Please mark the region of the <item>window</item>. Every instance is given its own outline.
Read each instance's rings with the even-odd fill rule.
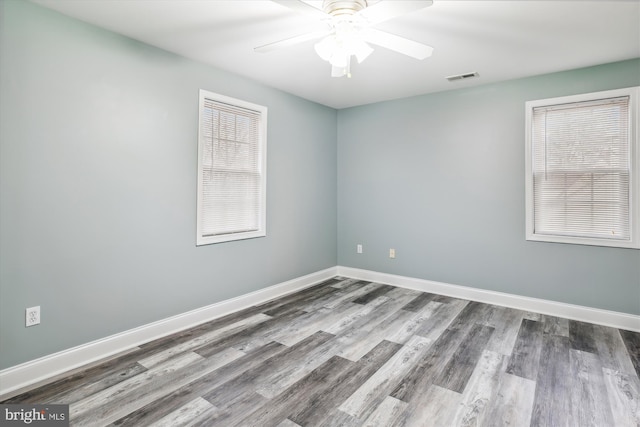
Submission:
[[[527,102],[526,169],[526,205],[527,240],[632,248],[640,248],[640,159],[637,133],[638,117],[636,106],[639,88],[617,90]]]
[[[266,134],[267,108],[232,98],[201,90],[200,95],[199,116],[198,164],[197,209],[197,245],[201,245],[266,236]]]

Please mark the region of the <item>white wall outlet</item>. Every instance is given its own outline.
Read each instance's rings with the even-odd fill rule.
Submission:
[[[363,248],[362,244],[358,244],[357,247],[357,253],[359,254],[363,253]]]
[[[35,325],[40,324],[40,306],[36,306],[36,307],[27,308],[26,311],[26,327],[34,326]]]
[[[395,249],[391,248],[389,251],[389,258],[395,258],[396,256]]]

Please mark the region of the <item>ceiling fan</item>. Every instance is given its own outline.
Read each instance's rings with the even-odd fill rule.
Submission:
[[[255,48],[255,52],[267,52],[316,39],[323,39],[315,44],[315,50],[320,57],[331,64],[333,77],[351,76],[350,69],[351,57],[355,56],[359,64],[373,52],[369,43],[421,60],[431,55],[433,50],[430,46],[373,28],[376,25],[404,14],[433,5],[433,0],[413,0],[409,1],[399,0],[323,0],[321,10],[302,0],[271,0],[294,11],[316,18],[327,25],[327,30],[311,32],[260,46]]]

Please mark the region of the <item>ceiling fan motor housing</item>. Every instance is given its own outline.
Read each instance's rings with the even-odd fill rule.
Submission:
[[[367,7],[367,0],[323,0],[323,11],[328,14],[334,17],[347,16],[351,16]]]

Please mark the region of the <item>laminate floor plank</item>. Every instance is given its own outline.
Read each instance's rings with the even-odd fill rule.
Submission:
[[[442,303],[430,301],[421,308],[415,311],[413,316],[412,316],[396,330],[389,333],[385,338],[390,341],[401,344],[406,343],[410,337],[414,335],[420,326],[431,318],[433,314]],[[406,311],[406,304],[401,310]]]
[[[290,302],[285,303],[266,310],[260,311],[263,313],[270,316],[281,316],[281,315],[300,310],[300,306],[312,301],[320,297],[327,296],[338,292],[338,289],[330,286],[325,286],[315,290],[312,294],[311,292],[303,296],[296,298],[292,298]]]
[[[381,285],[376,289],[355,299],[351,302],[358,304],[367,304],[372,301],[379,297],[384,295],[393,290],[398,288],[388,285]]]
[[[383,285],[376,283],[361,281],[355,281],[347,284],[346,286],[338,288],[338,291],[316,299],[307,303],[302,307],[306,311],[312,311],[317,310],[323,307],[329,308],[333,308],[344,302],[349,302],[376,289]]]
[[[263,309],[255,306],[253,306],[222,316],[183,331],[161,338],[140,345],[140,350],[146,354],[151,354],[155,352],[193,339],[200,335],[210,332],[214,330],[226,327],[229,325],[263,312]]]
[[[266,311],[275,310],[283,306],[287,306],[296,302],[303,303],[309,299],[317,298],[336,291],[335,285],[341,283],[341,281],[336,281],[332,279],[331,280],[323,282],[297,292],[295,292],[255,305],[245,310],[250,310],[252,314],[259,312],[267,314]]]
[[[136,362],[138,356],[136,351],[135,354],[128,354],[61,379],[47,385],[18,395],[3,402],[4,403],[50,403],[69,404],[131,378],[147,370]]]
[[[312,312],[300,316],[294,321],[274,333],[269,338],[273,340],[289,346],[293,345],[319,331],[324,330],[337,323],[344,322],[344,319],[351,319],[364,311],[371,311],[371,309],[351,302],[346,302],[332,309],[324,307]]]
[[[320,399],[323,395],[330,392],[332,384],[343,378],[345,373],[351,370],[355,363],[334,355],[327,361],[293,384],[284,391],[271,399],[268,405],[264,405],[251,413],[241,421],[243,425],[252,426],[276,426],[287,418],[296,420],[297,416],[308,407],[313,407],[316,400]]]
[[[425,353],[407,372],[390,394],[393,397],[403,401],[409,402],[430,386],[441,374],[451,359],[453,355],[467,335],[468,331],[475,325],[473,323],[464,329],[446,329],[442,335],[434,342],[430,346]]]
[[[385,285],[377,283],[360,281],[351,284],[343,288],[341,288],[342,294],[337,297],[325,302],[322,306],[332,309],[346,302],[352,302],[362,296],[370,293]]]
[[[569,320],[569,336],[572,349],[593,353],[597,353],[597,346],[594,339],[594,325],[587,323],[573,320]]]
[[[291,351],[287,346],[272,342],[235,360],[220,368],[196,380],[177,389],[163,397],[155,400],[115,421],[113,425],[124,426],[136,426],[157,420],[190,401],[238,377],[251,369],[264,369],[264,365],[271,358],[282,352]]]
[[[536,383],[537,382],[506,373],[501,375],[499,384],[495,396],[488,402],[485,419],[487,420],[483,425],[492,426],[530,426],[536,389]]]
[[[184,427],[207,427],[211,425],[210,420],[215,418],[220,411],[218,408],[212,407],[211,408],[201,413],[196,417],[189,421]]]
[[[276,342],[273,338],[276,334],[280,333],[280,330],[297,321],[300,316],[305,314],[306,312],[300,310],[296,311],[289,311],[278,317],[257,325],[250,329],[246,329],[217,343],[217,348],[223,348],[226,346],[230,346],[238,350],[245,352],[251,352],[255,349],[263,346],[271,342]]]
[[[365,319],[361,319],[367,323],[361,323],[357,325],[357,330],[352,328],[339,335],[338,340],[344,346],[337,354],[350,360],[357,360],[368,352],[384,339],[391,335],[395,334],[414,314],[400,309],[414,296],[410,293],[404,292],[397,292],[391,299],[376,307],[371,314]]]
[[[463,300],[453,300],[449,302],[443,302],[433,313],[428,322],[425,322],[418,327],[415,334],[429,339],[434,341],[440,337],[443,333],[469,303],[469,301]]]
[[[502,307],[492,306],[490,310],[488,320],[484,324],[494,328],[494,332],[489,343],[487,345],[487,350],[496,352],[505,355],[511,355],[518,335],[522,319],[524,318],[525,312],[518,310]]]
[[[322,330],[335,335],[348,330],[361,328],[365,325],[369,325],[371,321],[376,321],[379,308],[389,302],[391,300],[385,296],[381,296],[372,301],[368,304],[363,306],[339,318],[332,323],[323,322]]]
[[[337,355],[352,361],[357,361],[390,335],[394,331],[407,322],[413,313],[408,312],[401,310],[397,310],[391,314],[383,317],[381,322],[371,322],[371,324],[345,336],[341,336],[337,339],[343,344]],[[346,336],[349,343],[347,346]]]
[[[355,348],[360,348],[360,352],[357,357],[360,357],[365,354],[379,342],[374,336],[369,336],[371,331],[378,329],[378,325],[382,325],[388,323],[387,319],[399,312],[401,306],[412,297],[411,291],[396,289],[386,295],[380,296],[370,302],[359,310],[341,318],[329,325],[326,320],[322,322],[322,330],[340,336],[340,341],[344,344],[345,350],[349,343],[353,343],[359,341]],[[365,334],[367,339],[360,340]]]
[[[523,317],[525,319],[529,320],[543,323],[543,316],[542,314],[528,311],[525,311]]]
[[[247,415],[259,408],[269,404],[270,400],[254,392],[249,392],[242,396],[223,408],[219,408],[211,417],[194,426],[208,427],[213,426],[217,427],[242,426],[247,426],[243,421]]]
[[[614,422],[604,379],[601,362],[598,356],[592,353],[575,350],[570,350],[570,365],[571,397],[572,421],[582,427],[613,426]]]
[[[369,282],[364,282],[357,279],[344,278],[336,283],[335,283],[331,285],[330,286],[337,289],[341,289],[347,287],[356,282],[364,283],[368,283]]]
[[[147,357],[139,360],[138,363],[148,369],[149,369],[177,355],[206,345],[212,341],[223,338],[227,336],[235,334],[249,327],[266,321],[272,319],[271,317],[261,313],[259,313],[226,326],[200,335],[195,338],[173,346]]]
[[[89,386],[92,390],[99,391],[121,381],[125,380],[131,376],[126,374],[135,371],[139,373],[147,369],[137,363],[141,349],[137,347],[130,351],[94,364],[83,369],[76,369],[64,376],[58,377],[47,384],[25,391],[18,391],[3,399],[2,403],[40,402],[45,403],[61,403],[66,404],[72,400],[65,397]],[[105,382],[103,387],[95,387],[93,383],[100,383]],[[110,378],[115,379],[110,382]]]
[[[88,383],[81,387],[73,388],[66,392],[60,393],[45,400],[38,400],[39,402],[48,403],[53,403],[70,404],[82,399],[87,395],[91,395],[114,386],[120,383],[136,377],[148,369],[137,363],[131,363],[126,368],[113,372],[112,374],[101,379],[96,379]]]
[[[393,390],[415,363],[419,360],[429,347],[430,340],[422,337],[415,336],[373,375],[339,407],[340,410],[357,418],[366,419],[384,399]]]
[[[621,335],[628,352],[629,357],[635,369],[637,376],[640,376],[640,333],[624,330],[620,330]]]
[[[485,350],[478,361],[465,389],[462,395],[461,401],[456,412],[452,425],[463,427],[486,425],[490,424],[493,420],[487,416],[489,404],[498,392],[498,388],[507,364],[507,357],[499,353]]]
[[[422,292],[412,300],[406,304],[403,308],[404,310],[416,312],[420,310],[428,304],[432,302],[436,295],[431,293],[426,292]]]
[[[569,338],[553,335],[544,335],[539,366],[536,381],[537,385],[532,416],[531,426],[547,426],[552,427],[572,426],[571,416],[572,412],[571,405],[571,381],[566,376],[570,372],[569,351],[571,346]]]
[[[436,294],[435,295],[432,301],[443,303],[449,303],[458,301],[460,299],[453,297],[444,295]]]
[[[291,347],[284,346],[285,350],[278,352],[271,357],[253,366],[234,378],[223,383],[211,385],[209,390],[204,393],[203,397],[217,406],[222,406],[239,398],[244,395],[256,390],[257,387],[266,381],[265,378],[278,375],[283,371],[289,372],[289,366],[302,364],[301,360],[325,344],[333,338],[333,335],[323,332],[319,332]]]
[[[336,410],[331,412],[329,416],[319,427],[358,427],[361,425],[361,421],[357,418],[343,412],[339,410]]]
[[[192,350],[203,357],[208,357],[228,348],[233,347],[239,350],[247,352],[254,348],[259,347],[272,340],[265,337],[274,331],[278,331],[295,320],[303,311],[288,313],[279,317],[271,318],[267,320],[242,327],[234,330],[203,343]]]
[[[256,389],[257,393],[268,398],[273,398],[298,381],[331,358],[336,355],[340,348],[339,343],[334,339],[330,339],[325,343],[310,351],[293,363],[289,363],[280,367],[278,371],[263,379]]]
[[[170,368],[165,369],[162,373],[144,384],[119,393],[115,393],[108,389],[70,406],[70,416],[75,426],[93,426],[106,425],[121,418],[125,415],[138,409],[157,399],[161,398],[179,388],[217,369],[242,355],[242,353],[230,348],[230,351],[221,353],[213,357],[205,359],[198,355],[201,360],[195,360],[177,368],[175,360]],[[187,359],[187,355],[179,357]]]
[[[562,336],[569,337],[569,321],[568,319],[547,315],[542,315],[543,322],[545,326],[544,331],[545,334]]]
[[[630,333],[627,331],[620,331],[610,327],[606,327],[598,325],[594,325],[594,339],[596,343],[597,351],[599,357],[602,363],[603,367],[623,372],[628,374],[632,374],[636,373],[636,369],[632,360],[632,355],[635,354],[640,358],[640,346],[634,351],[629,351],[622,337],[626,333],[636,337],[640,336],[638,333]]]
[[[544,324],[527,319],[523,319],[521,325],[513,351],[511,355],[507,369],[508,373],[532,380],[536,379],[538,370],[540,354],[542,347],[542,343],[544,328]]]
[[[200,397],[198,397],[150,425],[153,427],[180,427],[192,425],[194,421],[198,421],[203,414],[206,413],[210,415],[218,409],[205,400]]]
[[[239,334],[232,340],[218,343],[218,347],[231,346],[241,351],[247,352],[273,341],[284,341],[285,339],[278,337],[288,337],[283,331],[297,330],[295,337],[290,335],[284,344],[290,346],[295,344],[318,332],[318,328],[315,325],[308,329],[301,331],[303,323],[307,322],[313,325],[314,321],[309,321],[309,312],[300,310],[296,311],[290,311],[277,318],[265,323],[260,327],[258,327],[248,333],[243,334]],[[319,317],[314,320],[320,319]]]
[[[482,303],[474,301],[469,301],[456,316],[447,326],[448,329],[458,330],[459,329],[467,328],[472,324],[488,324],[488,320],[492,306]]]
[[[390,426],[396,423],[399,417],[404,414],[408,406],[407,403],[389,396],[387,396],[381,403],[362,424],[363,427],[369,427]]]
[[[626,374],[621,372],[603,368],[604,379],[607,390],[615,427],[636,427],[640,426],[640,380],[637,376]]]
[[[345,277],[335,277],[305,289],[222,316],[183,331],[143,344],[53,379],[49,383],[1,397],[2,403],[69,403],[72,426],[190,426],[293,427],[330,426],[350,427],[377,426],[443,427],[550,426],[640,427],[640,333],[572,320]]]
[[[341,304],[348,302],[354,303],[353,301],[376,290],[384,285],[377,283],[362,281],[354,282],[340,289],[340,292],[336,294],[334,298],[328,298],[325,302],[320,301],[324,307],[330,308],[334,308]],[[317,308],[317,304],[313,304],[313,307]]]
[[[468,381],[471,376],[482,353],[494,332],[494,328],[476,324],[465,337],[439,375],[434,384],[441,387],[460,393],[464,391]]]
[[[342,378],[339,378],[328,391],[314,400],[312,405],[307,405],[303,410],[299,411],[293,416],[289,418],[302,425],[319,425],[325,422],[329,414],[350,396],[388,361],[391,357],[397,353],[402,346],[388,341],[383,341],[359,360],[353,364],[351,368],[343,373]]]
[[[139,375],[117,384],[113,386],[91,395],[70,405],[70,416],[76,420],[82,415],[90,412],[102,406],[112,405],[115,400],[120,398],[125,395],[135,393],[140,389],[151,386],[155,383],[157,378],[165,377],[182,368],[203,360],[205,359],[194,353],[186,353],[162,364]]]
[[[394,422],[393,426],[413,427],[422,426],[452,426],[456,411],[460,404],[462,399],[462,394],[435,385],[431,385],[413,399],[408,404],[406,409]]]

